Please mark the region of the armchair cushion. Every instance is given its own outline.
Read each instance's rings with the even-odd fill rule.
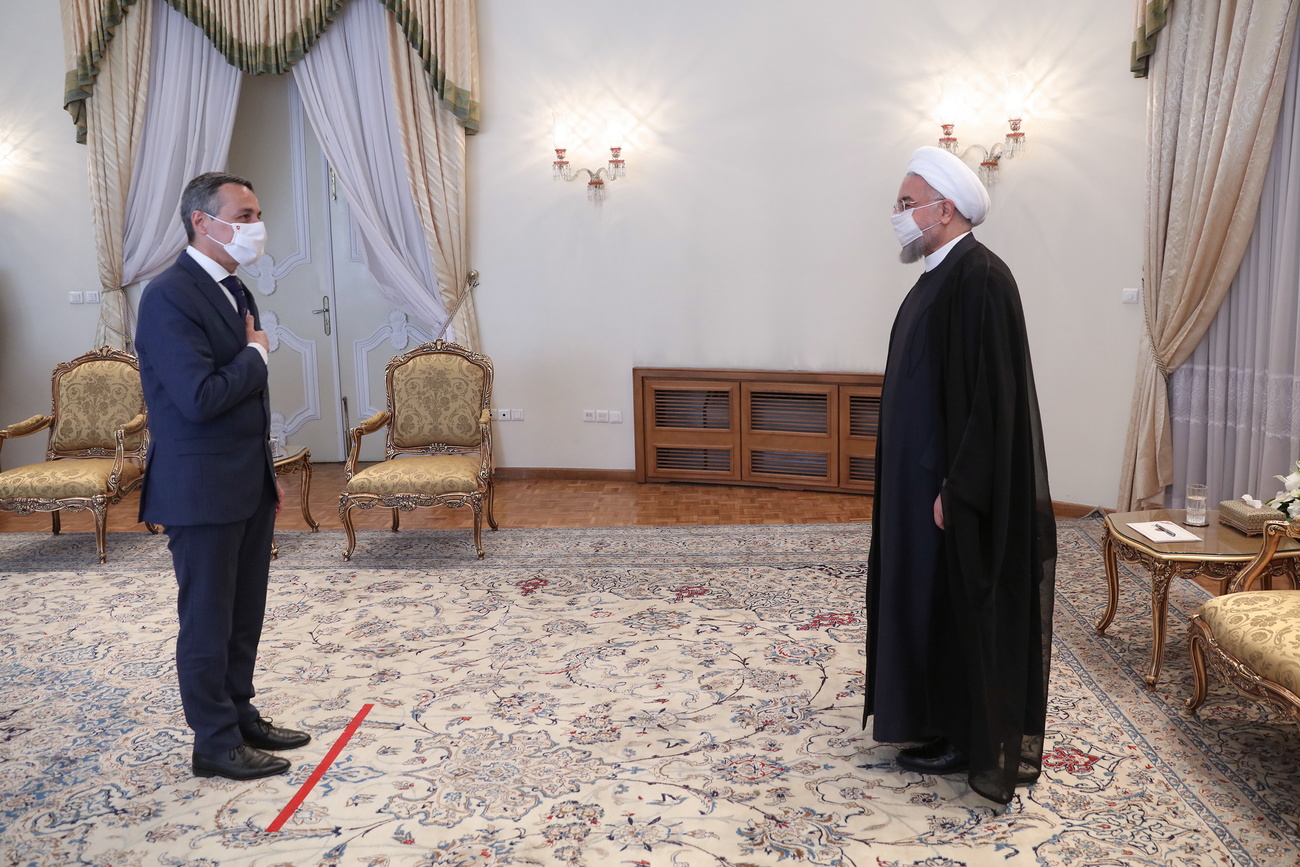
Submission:
[[[1205,602],[1199,616],[1210,630],[1219,646],[1260,676],[1283,686],[1294,693],[1300,694],[1300,590],[1278,591],[1258,591],[1228,594]]]
[[[431,443],[441,443],[461,447],[477,447],[481,440],[480,416],[485,373],[481,367],[454,354],[429,354],[413,358],[393,376],[391,434],[393,444],[399,448],[419,447]]]
[[[144,405],[140,376],[134,366],[114,360],[93,360],[82,363],[60,375],[56,385],[55,404],[57,408],[50,448],[60,454],[98,447],[113,452],[116,447],[115,433],[141,412]],[[127,450],[138,448],[141,434],[127,435],[125,446]]]
[[[112,458],[87,459],[51,461],[19,467],[0,473],[0,500],[17,498],[53,500],[105,495],[111,493],[109,483],[114,463]],[[119,488],[126,488],[141,476],[141,469],[134,464],[124,461],[119,478]]]
[[[456,493],[471,493],[479,489],[479,474],[482,468],[482,459],[477,456],[451,455],[401,457],[374,465],[355,474],[347,483],[346,492],[350,494],[368,494],[384,496],[403,494],[438,495]]]

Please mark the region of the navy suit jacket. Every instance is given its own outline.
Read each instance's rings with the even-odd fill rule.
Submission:
[[[247,345],[246,328],[222,289],[187,252],[182,252],[176,263],[148,284],[140,301],[136,344],[151,436],[139,514],[139,520],[171,526],[226,523],[248,519],[258,505],[268,478],[274,483],[274,465],[269,443],[269,406],[266,392],[268,369],[257,350]],[[249,299],[250,311],[261,328],[255,304]]]

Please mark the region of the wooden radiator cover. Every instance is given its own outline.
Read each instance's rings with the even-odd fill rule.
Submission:
[[[634,368],[634,418],[636,438],[636,470],[638,482],[678,481],[867,493],[874,492],[876,441],[883,374],[664,368]]]

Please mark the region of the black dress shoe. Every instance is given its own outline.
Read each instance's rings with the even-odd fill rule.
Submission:
[[[290,769],[290,762],[282,757],[274,756],[246,744],[242,744],[231,750],[211,754],[194,752],[192,758],[192,770],[195,775],[201,777],[219,776],[235,780],[250,780],[285,773]]]
[[[261,750],[277,750],[298,748],[310,742],[311,738],[307,733],[280,727],[273,725],[273,721],[259,716],[251,725],[240,724],[240,731],[246,744]]]
[[[969,764],[968,755],[956,749],[943,740],[941,751],[934,747],[925,751],[925,755],[912,755],[905,751],[900,751],[896,763],[901,767],[918,773],[942,775],[967,771]],[[919,748],[913,748],[919,751],[932,745],[924,745]]]
[[[1029,785],[1037,782],[1040,776],[1040,770],[1023,762],[1019,764],[1016,779],[1016,785]]]
[[[932,759],[949,751],[949,743],[945,737],[936,737],[916,746],[899,749],[899,755],[917,759]]]

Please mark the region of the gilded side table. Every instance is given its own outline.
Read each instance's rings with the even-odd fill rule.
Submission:
[[[1144,678],[1148,689],[1154,689],[1158,680],[1166,641],[1168,592],[1172,579],[1204,577],[1219,581],[1219,594],[1226,589],[1228,581],[1258,554],[1263,537],[1251,536],[1219,523],[1217,509],[1207,512],[1207,526],[1186,528],[1202,538],[1194,542],[1153,542],[1127,524],[1165,520],[1183,524],[1185,510],[1149,510],[1106,515],[1102,547],[1108,590],[1107,606],[1096,626],[1096,632],[1103,635],[1117,611],[1119,586],[1118,560],[1140,564],[1151,574],[1151,598],[1153,641],[1149,673]],[[1278,555],[1268,573],[1270,582],[1275,575],[1284,576],[1299,589],[1297,559],[1300,555],[1300,540],[1286,539],[1279,548]]]
[[[310,449],[302,448],[294,454],[275,460],[274,467],[277,480],[283,476],[301,474],[300,487],[300,508],[305,521],[313,532],[318,531],[319,525],[311,515],[309,507],[310,487],[312,468]],[[273,539],[272,558],[278,557],[278,546]]]

